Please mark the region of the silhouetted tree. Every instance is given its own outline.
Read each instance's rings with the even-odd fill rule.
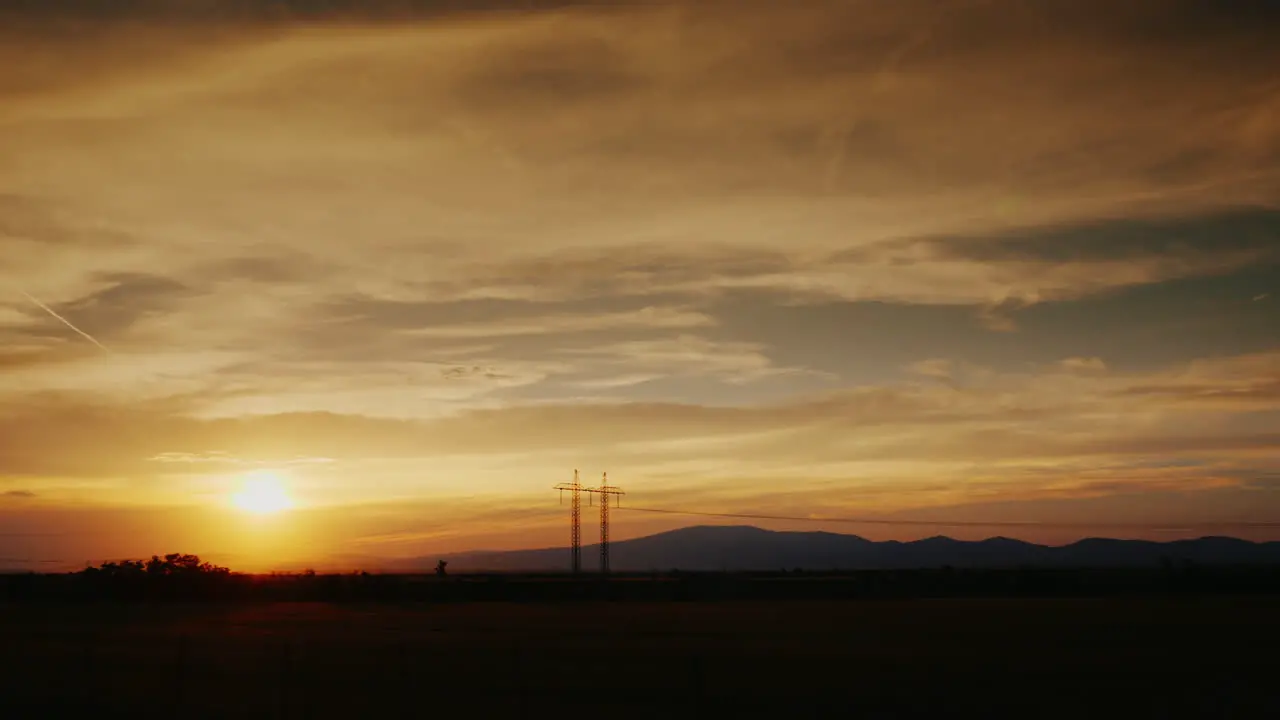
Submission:
[[[201,561],[197,555],[174,553],[161,557],[153,555],[150,560],[122,560],[118,562],[103,562],[97,568],[89,567],[82,572],[87,575],[96,575],[117,578],[166,577],[224,576],[230,574],[230,569]]]
[[[446,575],[446,568],[448,563],[444,560],[439,560],[435,569],[435,573],[437,576],[442,577]]]
[[[145,566],[142,560],[124,560],[117,562],[102,562],[98,568],[88,567],[82,572],[87,575],[98,575],[115,578],[143,577],[145,572]]]

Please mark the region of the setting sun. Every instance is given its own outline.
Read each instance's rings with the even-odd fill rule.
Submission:
[[[232,502],[238,509],[257,514],[271,514],[293,508],[293,503],[285,489],[283,481],[277,473],[269,471],[256,471],[246,475],[242,481],[239,491],[233,495]]]

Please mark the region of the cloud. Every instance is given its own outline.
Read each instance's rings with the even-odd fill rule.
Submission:
[[[188,293],[190,289],[178,282],[154,275],[107,274],[94,280],[104,286],[82,297],[54,308],[23,292],[25,297],[56,320],[101,349],[108,350],[94,335],[103,334],[120,337],[149,313],[167,310],[173,300]],[[34,334],[36,329],[29,325],[26,332]]]
[[[0,471],[56,501],[186,502],[208,491],[200,477],[299,458],[334,458],[299,470],[318,495],[334,502],[524,491],[586,459],[642,483],[672,479],[709,493],[720,483],[742,504],[776,482],[809,500],[818,480],[886,503],[971,502],[985,494],[1071,492],[1156,482],[1155,473],[1121,468],[1143,455],[1212,461],[1223,478],[1275,448],[1274,283],[1280,222],[1280,98],[1270,69],[1280,64],[1269,4],[1046,2],[669,2],[136,2],[85,2],[0,6],[0,286],[23,289],[113,351],[99,353],[13,291],[0,299]],[[1161,469],[1161,487],[1218,480]]]
[[[1092,357],[1086,358],[1074,357],[1072,358],[1067,358],[1061,361],[1061,366],[1066,369],[1071,371],[1088,372],[1101,372],[1107,369],[1105,362],[1101,358]]]
[[[1190,363],[1179,371],[1164,373],[1156,377],[1132,383],[1120,391],[1127,396],[1174,404],[1187,408],[1215,409],[1240,412],[1271,407],[1280,396],[1280,353],[1268,352],[1213,360],[1201,360]]]
[[[117,80],[59,97],[56,84],[17,105],[9,121],[14,175],[29,192],[68,203],[66,214],[107,218],[154,254],[197,261],[216,252],[203,238],[219,237],[218,255],[265,244],[293,249],[344,268],[346,277],[392,295],[423,285],[483,281],[489,265],[575,256],[605,248],[725,248],[735,253],[776,251],[780,231],[790,238],[781,268],[731,281],[731,285],[819,288],[864,297],[991,299],[995,288],[966,289],[992,270],[982,262],[917,261],[919,282],[894,253],[898,273],[884,274],[875,264],[824,271],[803,261],[806,254],[870,247],[904,237],[1041,227],[1132,213],[1162,216],[1248,200],[1237,179],[1265,170],[1275,135],[1250,120],[1272,102],[1260,73],[1235,63],[1270,52],[1249,26],[1218,20],[1200,42],[1207,66],[1236,70],[1227,84],[1166,70],[1183,49],[1173,33],[1120,42],[1132,18],[1044,9],[1005,13],[959,3],[920,41],[914,9],[880,12],[875,23],[810,22],[857,11],[833,2],[785,10],[766,4],[744,14],[714,2],[704,8],[631,8],[605,13],[582,7],[546,15],[506,14],[488,23],[293,30],[264,37],[246,30],[235,42],[213,46],[196,66],[124,65]],[[1094,261],[1045,277],[1051,286],[1005,289],[1026,297],[1085,291],[1179,272],[1153,256],[1151,268],[1129,256],[1123,267]],[[60,131],[47,117],[82,117],[98,106],[130,118],[126,132],[76,130],[110,122],[86,117]],[[1191,185],[1151,169],[1187,152],[1205,157]],[[1059,91],[1093,86],[1092,102],[1063,105]],[[377,68],[366,82],[346,82],[334,66]],[[1054,263],[1006,263],[1008,282],[1028,269],[1046,274]],[[966,105],[979,89],[996,114],[974,114]],[[1066,38],[1094,49],[1095,63],[1081,64]],[[840,179],[828,192],[831,154],[842,147]],[[1105,168],[1091,161],[1100,147],[1116,149]],[[378,245],[378,253],[357,252],[344,237]],[[64,134],[58,147],[34,150],[51,132]],[[565,280],[550,275],[538,291],[554,294]],[[1265,179],[1244,184],[1268,202]],[[127,180],[106,183],[109,168],[123,168]],[[975,45],[968,39],[989,33],[1002,41]],[[1074,32],[1046,33],[1046,18]],[[147,158],[184,157],[182,168]],[[1172,97],[1177,119],[1161,114]],[[733,81],[740,69],[753,83]]]
[[[951,360],[940,358],[935,358],[914,363],[908,368],[911,372],[928,377],[947,379],[951,377],[953,364]]]
[[[196,453],[182,452],[163,452],[149,459],[154,462],[173,463],[188,463],[192,464],[201,463],[237,463],[236,459],[223,452]]]
[[[1079,371],[1059,364],[1014,373],[949,362],[947,384],[911,379],[770,403],[720,406],[653,402],[553,402],[460,409],[435,419],[312,412],[200,416],[198,401],[88,404],[84,395],[11,397],[0,417],[0,477],[39,485],[44,503],[76,499],[75,507],[174,507],[190,513],[220,498],[233,474],[257,467],[289,468],[294,489],[315,511],[381,505],[382,519],[353,528],[350,512],[315,541],[315,549],[363,536],[369,545],[402,548],[474,547],[481,536],[456,524],[461,514],[501,509],[513,515],[504,525],[542,533],[546,482],[572,467],[606,469],[640,502],[652,506],[733,511],[903,513],[944,507],[951,517],[975,517],[966,507],[1001,500],[1010,504],[1248,488],[1262,474],[1280,472],[1273,459],[1280,437],[1278,398],[1262,390],[1243,402],[1207,402],[1195,385],[1265,388],[1275,356],[1242,356],[1139,373]],[[945,366],[935,361],[919,366],[930,371]],[[498,520],[486,532],[503,531]]]
[[[333,458],[315,457],[273,458],[266,460],[240,458],[225,452],[214,451],[202,453],[182,452],[163,452],[151,457],[148,461],[159,463],[194,465],[265,466],[280,467],[284,466],[320,464],[333,462]]]
[[[685,450],[673,446],[640,463],[699,457],[726,464],[793,464],[802,474],[807,464],[841,461],[969,462],[975,459],[1066,458],[1105,455],[1160,455],[1172,458],[1188,452],[1227,453],[1272,447],[1279,429],[1263,415],[1251,420],[1252,426],[1218,426],[1230,418],[1250,419],[1249,413],[1275,411],[1280,396],[1272,392],[1275,354],[1223,360],[1141,374],[1080,372],[1072,366],[1032,373],[1002,373],[974,367],[952,368],[949,385],[903,383],[843,390],[774,404],[735,406],[624,402],[550,403],[459,410],[434,419],[413,419],[390,411],[382,417],[316,412],[207,416],[189,414],[199,405],[95,406],[47,397],[13,405],[4,418],[4,469],[8,473],[115,475],[154,472],[153,461],[289,462],[298,458],[331,458],[338,461],[442,456],[551,455],[566,451],[625,455],[634,443],[685,443]],[[711,455],[694,441],[727,442]],[[81,448],[75,455],[49,451],[60,445]],[[1221,392],[1207,395],[1203,387],[1217,383]]]
[[[705,314],[668,308],[647,307],[637,311],[567,315],[555,315],[524,320],[504,320],[482,323],[430,326],[408,329],[403,332],[417,337],[438,338],[485,338],[516,335],[544,335],[564,333],[577,333],[604,330],[651,329],[681,329],[694,328],[712,324],[713,320]]]
[[[735,383],[744,383],[780,374],[805,373],[805,369],[777,367],[763,352],[759,345],[748,343],[719,343],[691,335],[681,335],[677,337],[654,340],[637,340],[567,349],[564,353],[586,361],[586,368],[604,367],[626,372],[644,369],[662,375],[680,375],[684,374],[718,376]]]
[[[1017,322],[1007,314],[1010,308],[1008,302],[997,305],[983,307],[978,314],[978,320],[987,330],[1000,333],[1012,333],[1017,331],[1018,327]]]

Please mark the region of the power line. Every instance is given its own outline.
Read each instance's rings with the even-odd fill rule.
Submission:
[[[1065,522],[1027,521],[958,521],[856,517],[823,517],[741,513],[710,512],[663,508],[647,508],[631,506],[621,506],[622,511],[676,515],[789,521],[906,526],[962,527],[988,528],[995,527],[1023,528],[1027,527],[1068,529],[1103,528],[1143,529],[1163,531],[1181,531],[1199,529],[1242,528],[1269,529],[1280,528],[1280,522],[1224,521],[1220,522],[1166,523]]]

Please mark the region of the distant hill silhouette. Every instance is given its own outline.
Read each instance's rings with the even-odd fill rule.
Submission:
[[[1090,538],[1065,546],[1046,546],[1000,537],[979,541],[962,541],[940,536],[909,542],[871,541],[858,536],[823,532],[776,532],[749,526],[694,526],[611,544],[611,567],[617,571],[773,571],[785,569],[830,570],[935,568],[945,566],[960,568],[1073,567],[1091,568],[1158,567],[1165,563],[1207,565],[1280,565],[1280,542],[1256,543],[1224,536],[1166,542]],[[568,562],[568,548],[463,553],[445,556],[450,568],[460,571],[564,571]],[[405,561],[401,570],[434,568],[438,556]],[[598,545],[583,547],[585,569],[593,571]]]

